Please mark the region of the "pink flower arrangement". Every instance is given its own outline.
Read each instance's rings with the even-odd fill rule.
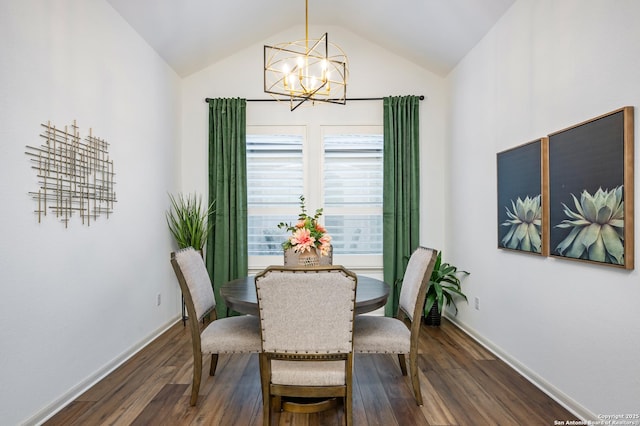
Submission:
[[[292,248],[297,253],[309,252],[314,248],[320,251],[320,255],[325,256],[330,253],[331,243],[331,237],[327,232],[326,228],[317,222],[322,213],[322,209],[317,209],[313,217],[307,215],[305,207],[305,200],[304,196],[300,196],[301,206],[301,212],[298,218],[298,222],[294,225],[282,222],[278,224],[278,228],[284,228],[293,233],[282,245],[285,250]]]

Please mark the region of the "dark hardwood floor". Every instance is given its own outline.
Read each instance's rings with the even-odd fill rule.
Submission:
[[[553,425],[555,420],[578,419],[449,322],[443,319],[442,327],[423,327],[421,334],[420,376],[424,405],[419,408],[415,403],[408,378],[401,375],[396,356],[387,355],[355,355],[354,398],[354,425],[408,426],[412,425]],[[262,425],[262,406],[257,355],[220,355],[216,376],[208,377],[209,356],[203,368],[203,378],[197,407],[189,407],[192,360],[189,330],[178,323],[116,370],[60,411],[44,424],[54,425]],[[285,412],[279,415],[279,425],[343,425],[342,405],[335,409],[317,414],[296,414]]]

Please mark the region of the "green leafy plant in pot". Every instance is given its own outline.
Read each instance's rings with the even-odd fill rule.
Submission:
[[[443,306],[453,305],[457,314],[458,310],[455,301],[455,297],[460,297],[468,302],[466,295],[461,290],[460,274],[469,275],[469,272],[460,270],[457,267],[445,262],[443,264],[441,252],[439,252],[429,282],[429,287],[426,294],[425,313],[425,318],[424,320],[427,325],[440,325]]]
[[[202,203],[201,197],[194,194],[185,195],[179,194],[175,197],[169,194],[171,205],[171,209],[166,212],[166,217],[170,232],[171,232],[180,248],[192,247],[197,250],[202,250],[209,234],[213,228],[213,223],[208,222],[209,216],[215,213],[215,201],[205,208]]]
[[[171,204],[171,208],[166,212],[166,218],[169,229],[180,249],[192,247],[199,252],[202,257],[203,254],[203,248],[212,229],[214,224],[208,221],[209,216],[215,213],[215,201],[205,208],[202,203],[201,197],[194,194],[184,195],[180,193],[175,197],[169,194]],[[182,320],[185,327],[187,319],[184,297],[182,297]]]

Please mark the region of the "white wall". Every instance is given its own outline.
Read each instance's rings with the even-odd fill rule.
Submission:
[[[3,296],[0,300],[0,424],[38,421],[176,319],[179,309],[179,295],[167,255],[174,248],[165,227],[166,191],[207,191],[207,97],[262,98],[262,45],[301,38],[303,27],[296,27],[262,41],[181,81],[103,0],[6,0],[0,3],[0,176],[0,227],[4,241],[0,248],[0,267]],[[325,32],[346,51],[352,68],[348,97],[423,94],[428,98],[421,103],[422,244],[444,249],[446,260],[472,272],[463,285],[471,300],[480,298],[479,312],[461,302],[457,321],[582,416],[639,412],[640,388],[636,365],[640,351],[640,286],[637,273],[496,250],[496,153],[625,105],[638,105],[640,87],[637,83],[640,3],[633,0],[520,0],[445,80],[339,27],[311,27],[311,35]],[[70,123],[74,119],[110,142],[117,175],[115,214],[84,227],[73,220],[68,230],[51,218],[38,225],[28,193],[37,182],[24,153],[25,145],[39,144],[40,122]],[[248,124],[307,124],[312,141],[323,124],[381,124],[382,102],[351,102],[347,106],[321,105],[290,112],[286,104],[248,103]],[[163,305],[155,307],[157,293],[162,294]]]
[[[179,182],[179,78],[104,0],[3,0],[0,4],[0,152],[0,228],[3,242],[0,246],[0,280],[3,294],[0,298],[0,423],[6,425],[38,421],[174,321],[179,313],[179,293],[168,257],[173,248],[163,215],[168,205],[167,191],[175,191]],[[84,136],[92,126],[94,134],[111,143],[110,151],[115,167],[117,200],[112,217],[99,219],[86,228],[74,217],[67,229],[51,215],[39,224],[33,212],[35,205],[26,193],[37,189],[36,178],[25,153],[25,145],[40,146],[40,123],[71,124],[75,118]],[[156,294],[162,295],[162,305],[156,307]]]
[[[487,344],[511,359],[513,363],[580,415],[587,417],[640,412],[640,378],[638,364],[640,349],[640,280],[637,272],[497,250],[496,153],[627,105],[636,106],[635,135],[639,137],[640,85],[637,78],[640,65],[640,28],[637,23],[640,12],[640,2],[632,0],[607,1],[603,0],[519,0],[448,77],[451,91],[451,146],[449,154],[448,185],[451,192],[447,208],[447,246],[451,261],[472,273],[463,285],[472,303],[462,305],[457,320]],[[640,182],[635,178],[635,199],[639,199]],[[473,301],[476,296],[480,301],[480,311],[474,310]]]
[[[439,248],[444,243],[444,218],[443,191],[443,172],[446,102],[444,79],[339,27],[312,27],[309,31],[310,37],[318,36],[325,32],[329,32],[329,40],[339,45],[345,52],[349,60],[350,76],[347,92],[349,97],[379,97],[393,95],[426,95],[420,106],[420,144],[422,169],[421,206],[424,218],[421,227],[421,243]],[[250,99],[264,99],[270,97],[263,92],[263,46],[304,38],[304,27],[298,26],[260,42],[188,77],[183,80],[183,107],[182,120],[183,149],[182,154],[183,190],[208,194],[207,180],[208,104],[203,100],[208,97],[242,97]],[[309,140],[320,142],[320,125],[382,125],[382,101],[353,102],[344,105],[330,105],[302,106],[291,113],[288,103],[247,103],[247,125],[307,125]],[[320,206],[307,206],[310,210]]]

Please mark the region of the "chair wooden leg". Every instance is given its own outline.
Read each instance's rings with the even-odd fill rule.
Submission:
[[[271,421],[271,405],[269,401],[269,396],[268,394],[266,398],[263,397],[263,425],[266,426],[271,426],[272,422]]]
[[[270,374],[268,362],[269,362],[264,354],[259,354],[259,364],[260,370],[261,382],[263,401],[263,426],[271,426],[271,403],[272,405],[270,394]]]
[[[352,393],[349,387],[347,390],[347,394],[344,399],[344,413],[346,426],[352,426],[353,424],[352,398]]]
[[[422,406],[423,402],[421,392],[419,379],[419,375],[417,361],[417,351],[414,351],[409,354],[409,359],[411,374],[411,379],[416,402],[418,406]]]
[[[346,374],[345,387],[344,404],[344,408],[345,422],[346,426],[352,426],[353,422],[353,411],[352,407],[353,399],[353,355],[352,353],[348,355],[346,362]]]
[[[202,370],[202,353],[197,353],[199,354],[194,353],[193,377],[192,386],[192,390],[190,404],[191,406],[195,406],[197,402],[201,380]]]
[[[407,374],[406,362],[405,355],[403,354],[398,354],[398,358],[401,371],[403,376],[406,376]]]
[[[210,368],[209,375],[214,377],[217,366],[218,360],[218,354],[212,354]]]

